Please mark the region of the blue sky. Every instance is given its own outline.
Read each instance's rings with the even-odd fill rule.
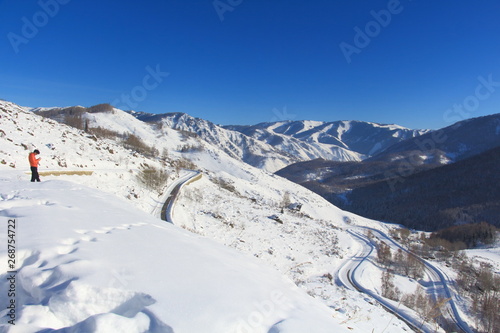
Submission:
[[[462,119],[500,112],[500,2],[496,0],[467,1],[393,0],[388,1],[324,0],[313,1],[297,0],[147,0],[143,1],[47,0],[34,1],[0,0],[0,97],[26,106],[89,106],[101,103],[113,103],[120,107],[155,113],[183,112],[221,124],[251,124],[279,120],[359,120],[397,124],[412,128],[440,128]]]

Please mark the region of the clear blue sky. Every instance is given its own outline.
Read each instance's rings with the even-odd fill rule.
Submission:
[[[461,119],[500,112],[500,2],[496,0],[461,1],[401,0],[380,1],[332,0],[158,0],[154,1],[102,0],[5,0],[0,2],[0,97],[26,106],[89,106],[100,103],[113,103],[152,113],[183,112],[221,124],[250,124],[278,120],[359,120],[398,124],[412,128],[439,128]]]

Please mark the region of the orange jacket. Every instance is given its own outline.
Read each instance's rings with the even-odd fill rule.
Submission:
[[[36,158],[36,154],[32,152],[32,153],[29,154],[29,162],[31,167],[38,167],[39,161],[40,160]]]

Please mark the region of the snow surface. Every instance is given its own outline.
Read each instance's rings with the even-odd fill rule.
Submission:
[[[492,265],[494,267],[494,271],[500,274],[500,239],[497,243],[492,246],[485,246],[480,248],[474,249],[470,249],[465,251],[468,257],[472,259],[476,262],[485,262]]]
[[[269,332],[302,332],[306,328],[315,332],[347,331],[333,320],[327,307],[316,301],[274,271],[251,257],[247,257],[207,239],[182,230],[140,211],[112,195],[67,181],[53,180],[35,183],[17,179],[18,173],[1,176],[1,214],[3,219],[16,219],[17,271],[16,279],[18,308],[16,324],[9,332],[33,332],[45,328],[104,332],[108,327],[123,332]],[[7,256],[4,249],[0,252],[1,294],[6,295]],[[5,310],[0,313],[3,326],[7,319]],[[1,232],[1,244],[6,244],[6,232]]]

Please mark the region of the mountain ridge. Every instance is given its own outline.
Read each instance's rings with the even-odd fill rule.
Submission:
[[[228,153],[251,165],[273,172],[293,163],[319,158],[338,161],[360,161],[369,157],[373,154],[407,138],[412,138],[428,132],[430,130],[412,130],[399,125],[357,121],[341,121],[329,122],[308,120],[298,121],[263,122],[256,125],[227,125],[221,126],[200,118],[196,118],[184,113],[177,112],[160,114],[132,111],[126,111],[138,119],[150,123],[162,123],[175,129],[194,133],[207,142],[217,145]]]
[[[398,153],[418,151],[424,154],[438,150],[442,151],[450,161],[457,161],[491,149],[498,145],[498,139],[500,135],[500,113],[488,115],[464,120],[432,132],[425,133],[418,137],[409,139],[395,144],[369,159],[374,160],[380,160],[388,157],[393,158],[398,158]],[[469,146],[474,149],[468,149]]]
[[[465,222],[477,223],[483,220],[498,226],[498,222],[487,210],[495,211],[500,202],[498,195],[491,196],[492,204],[476,190],[470,190],[470,184],[462,180],[453,178],[464,177],[468,174],[475,179],[477,184],[484,184],[486,190],[498,181],[487,168],[494,168],[496,164],[480,164],[475,160],[487,161],[481,155],[490,153],[492,157],[497,156],[492,153],[500,146],[500,113],[487,116],[469,119],[429,133],[397,143],[378,154],[361,162],[336,162],[319,159],[294,164],[278,171],[277,174],[302,185],[321,195],[337,206],[352,212],[375,219],[401,223],[412,228],[431,230]],[[424,200],[439,192],[435,185],[442,184],[448,192],[456,191],[461,203],[454,206],[444,196],[430,202]],[[445,210],[449,211],[431,219],[421,212],[437,212]],[[446,167],[451,171],[447,173],[440,170]],[[407,197],[411,190],[414,199]],[[406,213],[415,210],[411,217]],[[413,178],[419,180],[410,182]],[[482,198],[480,203],[477,198]]]
[[[226,126],[224,127],[236,130],[263,141],[269,141],[276,140],[279,136],[287,137],[291,137],[303,142],[314,143],[318,145],[324,145],[327,147],[335,146],[352,151],[358,154],[360,160],[374,154],[374,153],[406,138],[418,136],[430,130],[414,130],[406,128],[402,126],[391,124],[391,125],[353,120],[347,121],[319,121],[303,120],[301,121],[288,121],[261,123],[256,125],[244,126]]]

